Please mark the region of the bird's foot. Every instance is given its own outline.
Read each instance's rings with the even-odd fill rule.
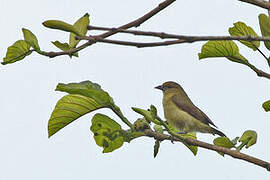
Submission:
[[[174,137],[172,136],[170,136],[170,140],[173,145],[174,143]]]
[[[182,135],[184,134],[187,134],[187,132],[185,132],[181,131],[181,132],[176,133]]]

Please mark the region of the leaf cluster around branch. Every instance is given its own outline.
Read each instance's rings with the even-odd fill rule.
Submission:
[[[239,53],[235,56],[229,56],[227,52],[234,51],[234,52],[238,51],[238,46],[229,41],[235,40],[239,41],[248,47],[260,53],[267,61],[270,67],[270,59],[259,49],[260,41],[264,41],[266,47],[268,48],[270,41],[270,35],[268,31],[270,24],[269,18],[261,14],[259,17],[260,25],[263,37],[259,37],[252,28],[241,22],[234,23],[234,26],[229,29],[230,36],[191,36],[171,34],[160,32],[150,32],[135,30],[127,30],[127,29],[140,26],[143,23],[174,2],[176,0],[166,0],[158,5],[158,6],[141,17],[131,22],[117,28],[113,28],[90,26],[89,14],[87,13],[76,21],[73,25],[59,20],[50,20],[43,22],[43,25],[49,28],[70,32],[69,43],[62,43],[58,41],[51,42],[57,47],[63,51],[59,52],[49,52],[41,51],[36,36],[29,30],[23,28],[23,31],[25,40],[18,41],[23,43],[17,43],[9,47],[5,58],[2,64],[6,64],[13,63],[22,59],[29,55],[34,51],[42,55],[50,57],[54,57],[62,55],[66,55],[78,57],[78,52],[81,50],[98,42],[129,46],[134,46],[139,48],[163,46],[211,40],[203,46],[202,51],[199,55],[200,59],[207,57],[225,57],[231,61],[240,63],[246,65],[255,72],[258,76],[270,79],[270,74],[267,73],[257,68],[253,65],[249,63],[247,59]],[[118,33],[128,33],[130,34],[147,36],[158,37],[162,39],[174,39],[158,42],[136,42],[106,39],[108,37]],[[94,36],[85,36],[88,30],[103,30],[108,31],[102,34]],[[222,41],[224,45],[222,50],[215,48],[217,50],[211,49],[207,49],[211,43],[214,47],[222,44]],[[87,42],[77,47],[80,40],[87,40]],[[209,50],[209,53],[205,53],[205,49]],[[226,44],[230,44],[234,46],[225,46]],[[30,50],[29,46],[34,48]],[[28,45],[24,46],[26,42]],[[220,51],[218,54],[216,50]]]
[[[133,107],[132,109],[139,114],[143,116],[143,118],[138,118],[133,124],[124,116],[119,107],[115,105],[112,97],[97,84],[90,81],[84,81],[79,83],[59,84],[55,90],[70,93],[58,101],[53,111],[48,123],[48,133],[50,137],[77,119],[86,114],[97,110],[101,108],[108,108],[117,114],[121,121],[125,123],[130,128],[126,130],[122,129],[121,125],[111,118],[103,114],[98,113],[93,116],[92,120],[92,124],[90,128],[94,135],[94,139],[97,145],[103,148],[103,153],[109,153],[121,147],[126,142],[130,142],[134,139],[144,136],[150,137],[154,137],[155,141],[154,150],[154,158],[157,155],[162,141],[165,140],[177,141],[181,142],[196,156],[198,152],[198,147],[200,147],[216,151],[222,155],[226,154],[252,163],[263,167],[269,170],[270,165],[266,162],[239,152],[244,147],[248,148],[256,143],[257,135],[255,131],[248,130],[244,132],[240,139],[237,137],[232,140],[226,137],[219,137],[214,140],[214,145],[197,140],[196,134],[194,133],[179,135],[177,131],[158,116],[157,109],[152,104],[148,110]],[[150,124],[154,124],[153,131]],[[237,150],[232,150],[233,147]],[[237,143],[241,143],[238,146]]]

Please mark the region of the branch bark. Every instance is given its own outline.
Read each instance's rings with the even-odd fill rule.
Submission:
[[[270,10],[270,3],[263,0],[240,0],[238,1],[244,2],[255,5],[256,6],[260,6],[258,7],[264,8]]]
[[[226,148],[214,145],[197,140],[190,138],[186,138],[182,140],[179,139],[168,135],[155,132],[150,129],[145,129],[144,132],[145,136],[149,137],[153,137],[155,139],[160,141],[167,140],[171,140],[181,142],[183,142],[189,145],[192,145],[215,151],[217,152],[221,152],[230,156],[234,158],[240,159],[254,164],[262,167],[269,171],[270,171],[270,163],[254,157],[248,155],[235,150],[233,150]]]

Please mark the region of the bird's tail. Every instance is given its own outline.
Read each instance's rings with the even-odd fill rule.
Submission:
[[[220,131],[214,128],[210,128],[212,129],[212,133],[215,134],[216,134],[222,137],[226,137],[226,135]]]

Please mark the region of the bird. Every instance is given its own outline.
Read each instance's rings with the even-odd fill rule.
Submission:
[[[178,130],[179,130],[179,134],[184,134],[192,132],[210,133],[214,135],[216,134],[222,137],[227,137],[224,133],[216,129],[217,127],[210,119],[207,115],[196,106],[192,102],[184,90],[178,83],[172,81],[168,81],[159,86],[155,87],[163,92],[163,99],[162,101],[164,110],[164,114],[165,118],[169,125]]]

